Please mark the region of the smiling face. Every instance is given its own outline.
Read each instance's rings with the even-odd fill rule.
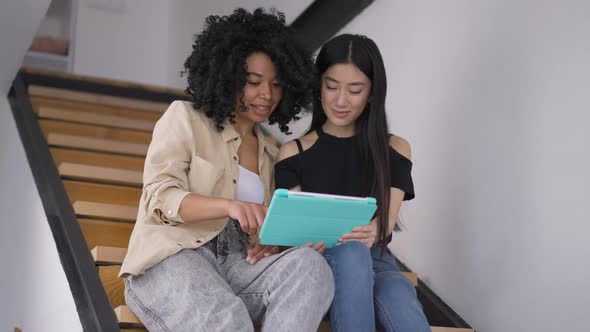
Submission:
[[[239,111],[240,99],[240,95],[238,98],[235,115],[238,117],[240,122],[250,122],[259,123],[263,122],[272,114],[282,97],[282,89],[276,77],[276,69],[274,64],[268,55],[259,52],[249,55],[246,59],[246,64],[247,68],[246,81],[242,91],[241,100],[246,107],[246,112]]]
[[[325,126],[341,132],[350,132],[354,133],[355,122],[364,110],[371,92],[371,80],[359,69],[355,65],[347,63],[348,64],[337,64],[330,67],[322,74],[321,99],[322,106],[327,118]]]

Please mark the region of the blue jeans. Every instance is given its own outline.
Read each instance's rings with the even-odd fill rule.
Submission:
[[[349,241],[327,250],[324,255],[334,274],[335,288],[334,300],[330,309],[330,321],[334,332],[348,331],[363,332],[375,331],[376,321],[382,331],[405,332],[431,332],[430,328],[416,295],[415,287],[401,272],[390,250],[386,249],[385,253],[380,258],[381,246],[375,245],[371,250],[363,243],[356,241]]]

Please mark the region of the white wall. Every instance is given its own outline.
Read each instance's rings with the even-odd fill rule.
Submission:
[[[19,327],[24,331],[30,332],[63,331],[83,331],[68,283],[60,261],[55,243],[36,187],[6,98],[2,97],[0,101],[0,184],[0,211],[2,211],[2,222],[0,222],[0,261],[3,269],[0,275],[0,331],[13,331],[15,327]]]
[[[186,88],[186,77],[180,77],[179,73],[183,68],[184,62],[192,50],[192,46],[194,39],[194,35],[203,30],[205,18],[210,15],[229,15],[235,8],[242,7],[248,10],[253,10],[259,7],[267,8],[275,8],[285,13],[287,24],[290,24],[313,0],[292,1],[284,0],[241,0],[207,1],[175,0],[171,6],[170,17],[169,37],[170,43],[168,70],[168,85],[182,89]]]
[[[71,10],[69,1],[51,1],[46,13],[45,18],[38,27],[37,35],[42,36],[50,36],[66,38],[66,39],[70,37],[69,20],[65,20],[64,17],[69,19]]]
[[[22,62],[24,54],[28,49],[35,34],[49,6],[50,0],[37,0],[35,1],[4,1],[0,2],[0,45],[2,45],[0,49],[0,89],[2,98],[10,87],[13,80]]]
[[[284,12],[289,23],[313,1],[261,0],[241,1],[237,0],[225,1],[202,1],[180,0],[169,1],[147,0],[119,0],[113,1],[91,0],[79,0],[76,31],[74,73],[184,89],[186,77],[180,78],[179,74],[186,58],[190,53],[194,35],[202,30],[205,17],[211,14],[229,15],[235,7],[243,7],[251,10],[258,7],[275,7]]]
[[[417,199],[406,206],[402,214],[407,230],[393,238],[393,246],[397,255],[421,276],[446,302],[480,332],[587,330],[587,317],[590,312],[590,266],[587,262],[590,255],[590,214],[587,209],[587,190],[590,186],[588,144],[590,65],[590,3],[581,1],[413,1],[381,1],[375,3],[341,31],[365,34],[377,40],[385,59],[388,77],[388,114],[391,130],[412,142]]]
[[[166,85],[167,74],[166,68],[168,49],[168,37],[169,5],[168,1],[148,0],[127,0],[113,1],[79,0],[77,8],[76,27],[76,39],[74,45],[74,73],[78,74],[159,85]],[[113,3],[114,7],[102,5],[104,3]]]
[[[0,263],[2,267],[0,274],[0,331],[12,331],[16,326],[26,331],[82,331],[77,312],[35,184],[5,96],[21,64],[23,57],[49,6],[49,0],[40,1],[0,1],[0,93],[0,210],[2,214],[0,225]]]

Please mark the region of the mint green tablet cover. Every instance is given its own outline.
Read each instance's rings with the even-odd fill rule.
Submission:
[[[345,197],[305,196],[292,193],[285,189],[276,189],[259,235],[261,244],[270,245],[299,246],[308,242],[315,243],[323,241],[328,249],[336,245],[342,235],[351,231],[354,227],[368,224],[373,216],[377,207],[375,198],[370,197],[360,200],[346,199]]]

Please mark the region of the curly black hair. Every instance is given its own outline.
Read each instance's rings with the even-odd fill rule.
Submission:
[[[299,112],[310,108],[315,75],[311,54],[296,41],[290,28],[286,26],[284,13],[274,10],[267,12],[260,7],[251,13],[239,7],[230,16],[220,16],[212,15],[207,17],[204,31],[195,36],[192,52],[185,62],[183,73],[188,74],[188,85],[186,93],[191,95],[194,109],[201,111],[214,120],[217,128],[223,131],[223,123],[228,117],[231,123],[235,123],[236,97],[240,95],[246,81],[246,58],[253,53],[262,52],[269,56],[276,67],[278,80],[283,89],[283,95],[276,109],[269,117],[269,124],[278,123],[280,130],[289,135],[288,122],[298,119]],[[237,109],[245,110],[243,103]]]

